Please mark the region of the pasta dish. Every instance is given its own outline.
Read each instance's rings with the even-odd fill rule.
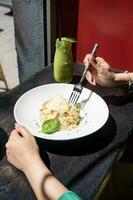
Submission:
[[[42,104],[41,108],[39,110],[39,116],[41,123],[42,124],[47,121],[51,119],[58,119],[60,124],[60,126],[59,130],[63,130],[68,131],[72,129],[77,127],[79,125],[80,121],[80,109],[75,106],[70,106],[68,102],[68,100],[61,98],[51,98]]]

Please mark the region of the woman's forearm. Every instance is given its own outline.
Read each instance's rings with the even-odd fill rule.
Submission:
[[[133,82],[133,73],[132,72],[129,72],[125,73],[115,73],[114,76],[114,81],[117,83],[128,84],[132,82]]]
[[[38,200],[55,200],[59,198],[63,193],[68,191],[66,187],[55,178],[50,171],[44,164],[41,159],[37,159],[32,165],[32,161],[31,164],[31,165],[27,170],[26,168],[24,172],[32,187],[34,192],[35,193]]]

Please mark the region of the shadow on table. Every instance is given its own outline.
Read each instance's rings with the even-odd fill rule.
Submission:
[[[124,105],[128,103],[133,102],[133,90],[130,91],[116,95],[111,94],[106,96],[103,97],[105,98],[103,98],[107,104],[112,104],[118,106]]]
[[[6,153],[6,149],[5,144],[7,143],[8,139],[7,133],[1,128],[0,129],[0,160],[4,157]]]
[[[49,152],[62,155],[75,155],[75,156],[88,154],[99,151],[100,150],[104,148],[111,143],[116,134],[116,125],[115,121],[111,115],[109,115],[109,117],[107,121],[103,127],[96,132],[88,136],[77,139],[64,141],[58,141],[44,140],[37,138],[37,141],[40,147],[40,152],[48,151]]]

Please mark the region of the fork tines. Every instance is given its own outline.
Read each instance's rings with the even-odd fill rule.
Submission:
[[[69,102],[71,105],[75,105],[77,102],[82,91],[83,87],[81,85],[77,84],[74,86],[74,87],[70,97]]]
[[[77,102],[81,93],[83,88],[82,83],[84,80],[86,76],[87,71],[89,67],[91,64],[90,63],[86,66],[85,64],[85,68],[80,80],[79,83],[75,84],[75,85],[72,92],[70,97],[69,102],[71,105],[75,105]],[[96,52],[99,46],[100,45],[96,44],[95,45],[92,51],[91,55],[94,57],[95,57]]]

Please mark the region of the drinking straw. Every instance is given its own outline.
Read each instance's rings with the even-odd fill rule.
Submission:
[[[60,42],[61,40],[61,12],[60,1],[58,0],[57,3],[57,33],[59,40]]]

